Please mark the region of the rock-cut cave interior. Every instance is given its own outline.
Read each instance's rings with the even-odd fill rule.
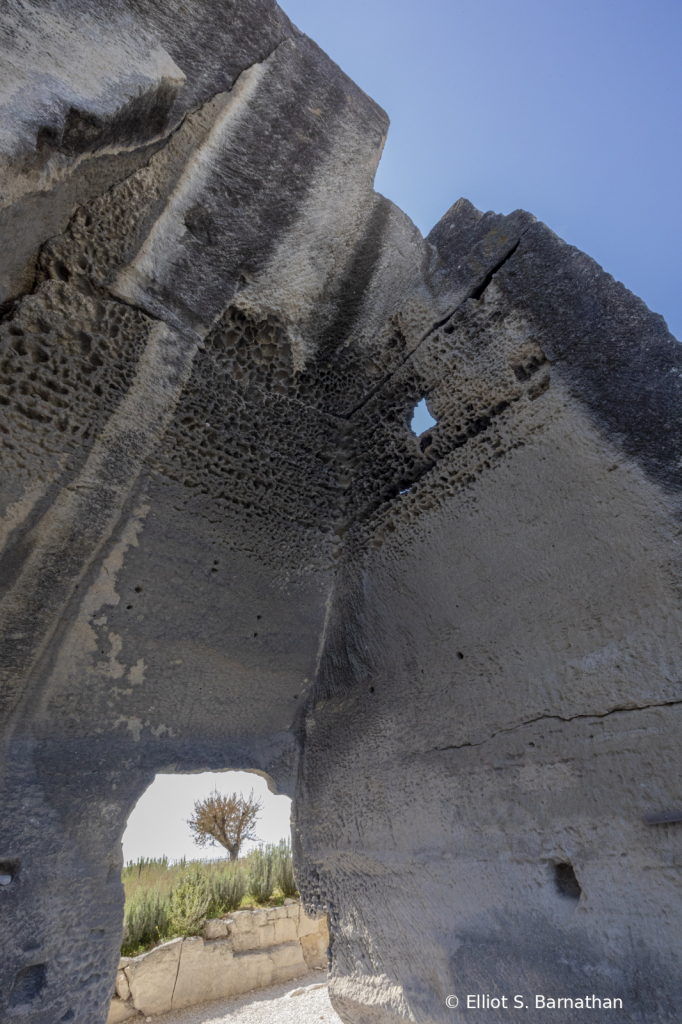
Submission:
[[[308,910],[326,913],[330,931],[329,994],[346,1024],[465,1021],[445,1000],[451,992],[591,992],[623,998],[618,1024],[679,1022],[682,842],[679,735],[682,699],[680,562],[680,349],[661,316],[528,212],[483,213],[459,198],[425,239],[404,213],[372,188],[388,125],[386,113],[270,0],[7,0],[1,8],[0,337],[2,787],[0,1020],[33,1024],[104,1024],[113,988],[122,930],[121,836],[132,807],[157,773],[250,769],[293,798],[292,837],[298,886]],[[423,402],[433,425],[417,433],[411,418]],[[477,1024],[516,1018],[483,1007]],[[531,1024],[548,1016],[531,1006],[520,1018]],[[593,1020],[595,1011],[579,1010],[565,1024]]]

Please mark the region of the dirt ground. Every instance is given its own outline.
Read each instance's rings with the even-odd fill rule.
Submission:
[[[243,996],[206,1003],[147,1019],[156,1024],[319,1024],[320,1020],[327,1024],[341,1024],[341,1019],[332,1008],[326,987],[326,972],[312,972],[301,978],[281,985],[251,992]],[[133,1018],[132,1024],[142,1024],[145,1018],[141,1016]]]

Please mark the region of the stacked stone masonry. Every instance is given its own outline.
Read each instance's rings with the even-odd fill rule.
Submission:
[[[115,983],[122,931],[121,838],[132,807],[157,774],[248,768],[293,798],[295,872],[305,908],[330,921],[330,1000],[346,1024],[451,1024],[465,1013],[445,1006],[450,993],[527,993],[525,1024],[546,1022],[532,995],[622,998],[619,1024],[678,1024],[680,1015],[682,615],[681,558],[682,350],[660,317],[594,262],[523,210],[500,216],[459,199],[426,237],[373,184],[389,118],[269,0],[7,0],[0,11],[0,705],[3,747],[0,852],[0,1019],[35,1024],[105,1024]],[[413,408],[424,397],[437,425],[417,438],[410,427]],[[218,940],[181,942],[185,960]],[[477,1024],[497,1024],[499,1011],[483,1006]],[[577,1007],[570,1024],[593,1021],[593,1009]]]
[[[312,919],[306,916],[299,902],[289,901],[284,906],[267,910],[239,911],[226,918],[207,920],[202,936],[170,940],[135,958],[124,957],[119,961],[115,991],[106,1024],[115,1024],[142,1015],[155,1015],[209,1001],[234,996],[301,977],[313,969],[326,970],[329,937],[325,918]]]

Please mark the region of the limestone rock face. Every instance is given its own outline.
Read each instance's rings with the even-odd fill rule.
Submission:
[[[593,1019],[592,998],[620,1000],[619,1022],[679,1020],[681,632],[679,542],[681,352],[661,317],[528,213],[483,214],[460,199],[426,238],[372,184],[388,125],[385,113],[267,1],[9,0],[3,8],[0,162],[1,300],[0,345],[0,664],[3,747],[1,1020],[28,1013],[32,1024],[105,1022],[115,984],[122,923],[121,837],[130,810],[156,773],[247,767],[295,797],[296,877],[309,910],[329,914],[332,1000],[345,1021],[461,1020],[467,995],[524,996],[526,1024],[547,1020],[535,997],[574,999],[573,1024]],[[438,425],[418,438],[410,431],[411,410],[425,396]],[[278,978],[299,966],[285,943]],[[144,968],[128,966],[130,992],[143,985]],[[476,1020],[496,1022],[503,1011],[483,1006]]]
[[[203,929],[203,934],[204,938],[211,940],[228,937],[229,931],[227,921],[220,918],[216,919],[210,919],[205,922]]]
[[[106,1020],[106,1024],[121,1024],[125,1021],[140,1017],[140,1013],[131,1003],[125,1002],[116,995],[111,1002]]]
[[[134,958],[124,968],[131,995],[136,1007],[144,1014],[159,1014],[170,1011],[177,982],[181,955],[184,945],[183,938],[178,938],[164,944],[152,954],[146,953]]]
[[[163,943],[135,958],[121,958],[116,979],[116,994],[111,1002],[106,1024],[114,1024],[139,1013],[152,1015],[238,995],[298,978],[313,969],[327,968],[329,934],[325,915],[310,919],[299,904],[289,900],[289,905],[271,909],[239,912],[230,918],[206,920],[201,937],[195,936]]]

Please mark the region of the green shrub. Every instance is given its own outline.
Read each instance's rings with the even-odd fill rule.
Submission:
[[[166,932],[169,921],[169,903],[168,894],[157,888],[148,889],[138,888],[132,897],[126,903],[124,913],[124,931],[121,951],[123,955],[135,955],[140,948],[157,942]]]
[[[261,846],[236,863],[224,860],[168,863],[166,858],[150,859],[142,858],[123,867],[122,878],[125,889],[124,931],[121,955],[137,955],[162,940],[181,935],[194,935],[200,933],[204,918],[221,916],[239,909],[248,891],[249,899],[245,902],[267,903],[276,889],[281,891],[274,902],[296,895],[289,842],[282,841],[278,846]]]
[[[285,898],[296,896],[298,891],[294,876],[292,856],[290,844],[288,841],[283,839],[273,851],[275,870],[275,884],[280,890]]]
[[[264,847],[262,845],[250,852],[247,859],[248,873],[247,892],[256,902],[263,903],[267,902],[271,897],[275,887],[275,859],[272,846],[268,845]]]
[[[197,866],[187,869],[179,882],[173,889],[170,896],[169,919],[170,929],[174,934],[183,935],[196,935],[201,931],[202,925],[212,900],[211,890],[204,871]]]
[[[209,908],[209,916],[217,916],[237,910],[241,904],[247,889],[247,880],[239,864],[227,865],[221,870],[215,870],[210,877],[211,904]]]

